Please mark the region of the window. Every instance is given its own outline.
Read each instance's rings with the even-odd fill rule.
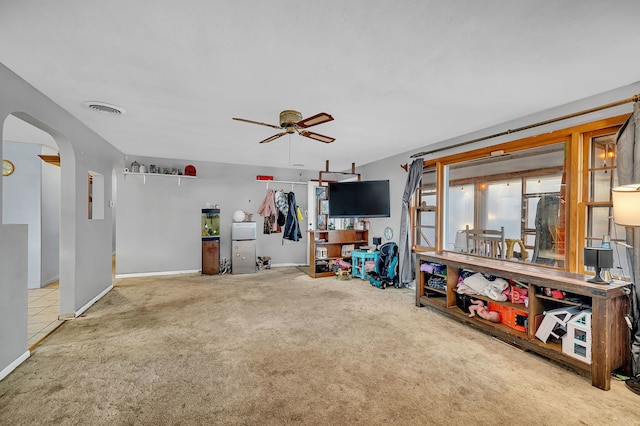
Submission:
[[[614,267],[612,271],[613,275],[629,276],[629,267],[625,248],[615,242],[624,242],[626,238],[624,227],[616,225],[611,218],[613,213],[612,208],[611,189],[618,185],[616,169],[616,143],[615,139],[618,127],[614,127],[592,132],[585,133],[583,138],[584,152],[589,154],[584,156],[586,184],[583,189],[584,210],[585,224],[583,246],[588,247],[599,247],[604,237],[609,237],[613,242],[611,246],[614,251]],[[583,261],[579,264],[582,268]],[[582,259],[582,251],[579,258]]]
[[[561,208],[561,179],[564,169],[566,143],[560,142],[498,156],[492,156],[456,163],[446,167],[448,182],[444,220],[446,228],[444,249],[477,254],[466,243],[466,228],[480,230],[503,231],[504,239],[514,241],[499,248],[500,255],[513,260],[524,261],[561,268],[564,267],[564,239],[558,236],[558,229],[564,229],[564,223],[559,223]]]
[[[464,230],[468,226],[473,229],[474,216],[475,186],[471,184],[452,186],[449,192],[448,204],[447,225],[446,235],[451,235],[454,239],[448,239],[446,249],[457,251],[463,251],[466,247],[466,237],[458,234],[460,230]]]
[[[418,189],[415,198],[416,210],[414,245],[422,247],[424,249],[436,247],[436,212],[437,208],[436,185],[436,172],[435,168],[424,168],[421,185]]]
[[[617,185],[615,136],[629,114],[624,114],[512,141],[424,161],[424,179],[413,204],[414,242],[417,251],[428,250],[462,251],[472,255],[504,257],[509,260],[581,273],[585,273],[582,256],[584,246],[600,246],[603,236],[611,236],[615,267],[610,271],[623,279],[630,277],[626,253],[616,242],[625,242],[624,228],[615,225],[611,219],[612,210],[611,189]],[[470,246],[466,236],[466,226],[479,233],[487,230],[496,232],[506,240],[497,242],[502,252],[475,250]],[[496,244],[494,234],[489,234],[489,243]],[[461,240],[462,231],[465,237],[464,244]],[[481,241],[482,248],[488,241]]]

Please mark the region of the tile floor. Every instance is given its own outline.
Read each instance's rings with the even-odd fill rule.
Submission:
[[[58,319],[59,313],[59,282],[57,281],[42,288],[28,290],[28,349],[32,350],[47,336],[62,324],[64,321]],[[116,256],[112,255],[112,276],[115,277]]]
[[[45,287],[37,289],[28,289],[28,347],[30,351],[45,337],[59,326],[64,321],[58,320],[59,310],[59,284],[56,282]]]

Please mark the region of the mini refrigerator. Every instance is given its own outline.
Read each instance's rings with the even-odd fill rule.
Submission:
[[[234,222],[231,229],[232,249],[231,259],[232,263],[232,274],[241,274],[256,273],[256,222]]]

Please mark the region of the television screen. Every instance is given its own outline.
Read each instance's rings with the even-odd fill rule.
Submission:
[[[329,218],[376,217],[390,217],[390,201],[389,180],[376,180],[373,181],[330,182],[328,186],[329,212]]]

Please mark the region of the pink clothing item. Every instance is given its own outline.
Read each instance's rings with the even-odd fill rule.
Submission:
[[[260,216],[264,217],[268,217],[271,215],[275,215],[277,218],[278,210],[275,205],[275,194],[273,190],[267,189],[267,194],[261,204],[257,211]]]

